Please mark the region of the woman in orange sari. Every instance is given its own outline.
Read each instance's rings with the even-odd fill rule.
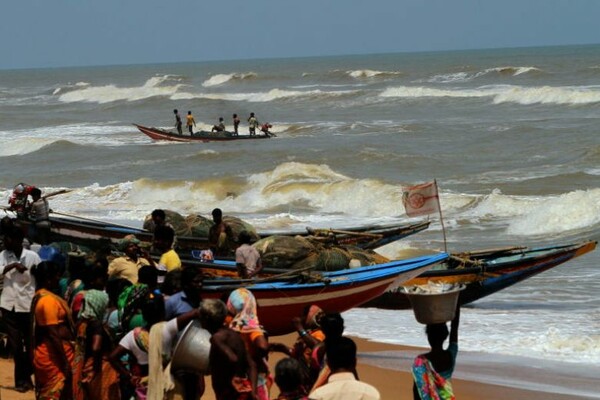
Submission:
[[[60,269],[57,264],[50,262],[42,262],[31,270],[37,282],[37,290],[32,302],[33,324],[33,361],[36,389],[36,399],[51,400],[72,399],[72,365],[74,356],[73,333],[73,326],[68,305],[63,299],[53,293],[58,287]]]

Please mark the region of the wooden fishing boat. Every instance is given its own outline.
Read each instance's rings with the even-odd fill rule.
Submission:
[[[594,240],[575,244],[535,248],[519,247],[452,254],[440,267],[428,271],[414,279],[405,282],[404,286],[424,285],[430,282],[453,284],[463,284],[467,287],[460,293],[459,304],[467,304],[488,296],[533,276],[594,250],[597,244]],[[412,308],[406,295],[398,288],[386,292],[377,298],[362,305],[366,307],[374,307],[386,309],[407,309]]]
[[[343,312],[381,295],[389,288],[394,288],[423,273],[433,266],[446,260],[449,255],[443,253],[435,255],[419,257],[382,264],[333,272],[312,273],[308,275],[292,271],[286,276],[275,276],[253,281],[235,280],[230,278],[214,279],[205,279],[203,289],[203,298],[221,298],[236,288],[245,287],[252,291],[257,300],[261,323],[271,335],[287,334],[294,330],[291,321],[293,317],[301,315],[305,307],[314,304],[318,305],[327,312]],[[212,267],[228,268],[231,263],[222,265],[216,261]]]
[[[141,241],[150,242],[152,238],[152,233],[143,229],[112,223],[80,217],[59,217],[60,213],[55,213],[50,215],[51,235],[51,241],[66,241],[94,248],[110,245],[116,245],[124,236],[133,234]],[[375,226],[351,228],[340,231],[334,230],[318,230],[332,233],[319,236],[320,240],[330,240],[334,243],[341,244],[349,244],[366,249],[374,249],[427,229],[431,222],[427,222],[405,225]],[[202,237],[178,236],[177,241],[178,250],[182,252],[181,257],[185,256],[184,252],[196,249],[208,249],[208,239]],[[310,230],[303,232],[280,232],[279,235],[299,235],[308,236]],[[262,237],[267,237],[275,232],[265,232],[258,234]],[[25,230],[29,223],[25,221],[20,221]]]
[[[193,134],[193,136],[188,134],[179,134],[174,132],[152,127],[146,127],[138,124],[134,124],[140,131],[149,137],[154,140],[163,141],[186,142],[224,142],[238,140],[244,140],[267,139],[271,137],[271,136],[261,134],[259,135],[235,135],[234,133],[226,131],[222,132],[217,132],[199,131]]]

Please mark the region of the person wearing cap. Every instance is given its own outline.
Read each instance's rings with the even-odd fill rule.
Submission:
[[[119,246],[125,255],[117,258],[110,262],[108,269],[108,274],[110,279],[124,278],[130,281],[131,283],[136,284],[138,280],[138,269],[145,265],[150,265],[150,262],[146,258],[141,256],[141,250],[139,246],[140,242],[134,235],[129,235],[120,241]]]

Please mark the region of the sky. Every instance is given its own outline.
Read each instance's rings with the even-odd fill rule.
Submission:
[[[507,0],[501,1],[475,0],[245,0],[19,0],[2,2],[0,9],[0,69],[158,63],[259,58],[271,58],[470,49],[600,43],[600,31],[597,20],[600,13],[600,0]]]

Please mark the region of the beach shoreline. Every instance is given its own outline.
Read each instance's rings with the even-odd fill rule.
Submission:
[[[353,337],[358,347],[358,371],[360,379],[376,387],[380,391],[382,400],[402,398],[407,399],[412,399],[412,376],[408,368],[402,370],[388,367],[380,359],[385,358],[398,358],[398,354],[411,354],[420,352],[426,349],[407,346],[389,344]],[[553,393],[546,390],[534,389],[530,390],[519,387],[519,384],[512,384],[509,376],[502,385],[492,384],[470,379],[453,378],[454,392],[457,398],[465,400],[501,400],[508,399],[531,400],[579,400],[600,398],[566,393]],[[33,391],[26,393],[19,393],[10,388],[13,384],[12,375],[13,365],[12,360],[0,359],[0,398],[4,400],[31,400],[35,398]],[[517,373],[526,375],[534,381],[539,377],[545,376],[544,380],[561,379],[553,374],[549,377],[545,370],[532,366],[516,366]],[[271,337],[271,341],[290,345],[296,340],[297,334]],[[202,400],[215,400],[210,381],[210,377],[206,377],[206,390]],[[276,364],[284,355],[273,353],[270,358],[269,363],[273,372]],[[460,365],[463,354],[459,353],[455,376],[460,376],[464,368]],[[275,398],[279,390],[274,386],[271,391],[271,397]],[[574,393],[579,387],[572,387]],[[593,384],[592,380],[586,383]],[[488,356],[493,359],[493,354]]]

